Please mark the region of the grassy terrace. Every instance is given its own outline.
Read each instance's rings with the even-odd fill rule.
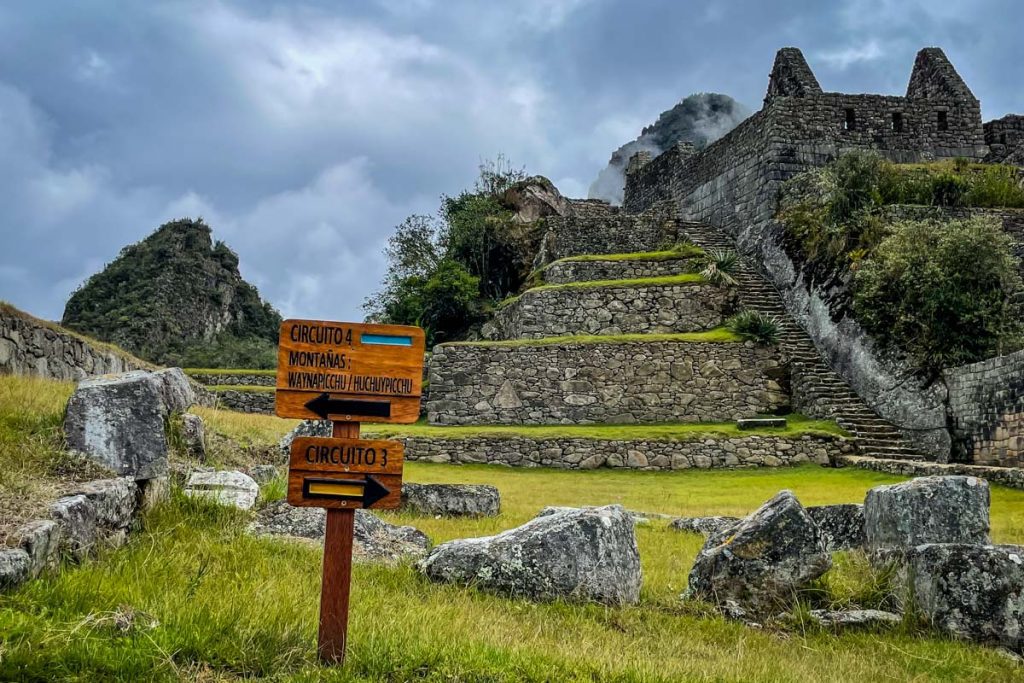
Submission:
[[[663,334],[586,335],[571,335],[530,339],[523,339],[492,341],[450,342],[439,346],[478,346],[501,347],[536,346],[575,344],[613,344],[636,343],[676,342],[699,343],[729,343],[742,342],[744,338],[724,328],[718,328],[707,331],[683,333]]]
[[[663,287],[704,283],[705,279],[698,273],[687,273],[677,275],[648,278],[632,278],[628,279],[580,281],[558,284],[543,284],[532,287],[520,294],[509,297],[502,301],[499,307],[505,307],[517,301],[527,294],[540,291],[568,289],[592,289],[616,287],[620,288]]]

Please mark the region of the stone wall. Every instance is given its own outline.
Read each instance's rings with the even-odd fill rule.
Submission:
[[[547,232],[543,240],[541,264],[567,257],[580,255],[629,253],[658,250],[674,243],[677,237],[678,230],[672,218],[672,210],[669,204],[645,207],[645,211],[636,215],[630,215],[623,212],[622,207],[612,206],[600,200],[571,200],[572,210],[565,216],[551,216],[546,219]]]
[[[188,375],[201,384],[212,386],[228,385],[235,386],[275,386],[276,376],[271,374],[221,373],[203,373],[188,371]]]
[[[954,452],[958,459],[976,464],[1019,467],[1024,466],[1024,350],[1014,353],[945,371],[945,378],[949,393],[949,413],[954,436]]]
[[[721,422],[786,408],[790,400],[779,384],[785,373],[776,350],[747,343],[710,343],[663,341],[651,342],[528,344],[451,344],[436,347],[431,363],[427,411],[431,424],[552,424],[664,422]]]
[[[153,366],[124,352],[119,352],[87,340],[62,329],[58,326],[45,323],[9,306],[0,304],[0,373],[36,376],[50,379],[66,381],[78,380],[88,376],[122,372],[138,369],[149,369]]]
[[[275,396],[274,391],[253,391],[225,389],[214,392],[218,400],[220,407],[240,412],[251,413],[274,414]]]
[[[984,123],[985,142],[989,145],[990,152],[985,161],[994,162],[1014,162],[1013,157],[1020,157],[1020,149],[1024,149],[1024,116],[1012,114]]]
[[[497,311],[488,330],[490,339],[542,338],[563,335],[608,335],[654,333],[675,333],[708,330],[720,326],[736,309],[736,296],[734,290],[702,282],[688,282],[673,285],[655,286],[600,286],[592,287],[562,286],[529,290]]]
[[[690,440],[616,440],[561,438],[538,439],[525,437],[472,437],[449,439],[414,437],[404,437],[406,459],[450,463],[489,463],[521,467],[550,467],[564,469],[622,468],[642,470],[666,470],[784,466],[808,463],[827,464],[854,451],[850,442],[836,437],[816,436],[790,437],[758,435],[727,438],[706,438]]]
[[[669,258],[653,260],[628,259],[614,260],[563,260],[552,263],[542,273],[543,281],[548,284],[565,284],[577,282],[663,277],[699,271],[703,266],[703,259],[695,257]]]

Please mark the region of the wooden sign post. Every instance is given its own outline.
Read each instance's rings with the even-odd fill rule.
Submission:
[[[419,415],[425,340],[423,330],[414,327],[287,319],[281,324],[274,412],[281,417],[333,420],[332,437],[297,437],[291,445],[287,500],[293,506],[326,508],[326,518],[318,648],[319,657],[326,663],[341,664],[345,658],[355,515],[355,509],[396,509],[400,503],[404,449],[401,441],[359,440],[360,422],[413,423]]]

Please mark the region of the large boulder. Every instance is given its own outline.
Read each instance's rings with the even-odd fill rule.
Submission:
[[[369,511],[355,510],[355,539],[353,555],[357,560],[395,562],[409,558],[419,558],[425,555],[429,545],[429,538],[415,527],[391,525]],[[326,526],[326,511],[321,508],[293,507],[282,499],[269,504],[257,513],[256,518],[249,528],[250,532],[259,535],[268,535],[315,539],[323,538]]]
[[[988,544],[990,488],[985,480],[968,476],[931,476],[917,478],[900,484],[878,486],[867,492],[864,506],[866,545],[873,558],[880,561],[898,558],[917,545],[929,543],[951,543]]]
[[[191,474],[183,491],[189,497],[206,499],[225,506],[232,506],[243,510],[247,510],[253,507],[259,492],[259,486],[250,476],[238,471],[220,471],[208,472],[196,471]]]
[[[67,406],[64,429],[68,447],[83,454],[120,475],[142,480],[166,474],[168,448],[164,426],[167,411],[164,401],[164,385],[160,378],[146,371],[135,371],[121,374],[86,379],[79,383]]]
[[[20,548],[0,548],[0,591],[15,589],[30,577],[32,562],[30,557],[26,551]]]
[[[1024,546],[985,546],[959,543],[955,544],[923,544],[908,552],[907,558],[913,607],[935,627],[959,639],[1001,645],[1017,652],[1024,652]]]
[[[403,509],[422,515],[461,516],[490,516],[497,515],[500,509],[500,494],[496,487],[488,485],[448,484],[429,484],[403,483],[400,501]]]
[[[563,197],[551,181],[542,176],[533,176],[518,182],[504,192],[503,199],[505,204],[512,207],[514,221],[518,223],[532,223],[540,219],[550,216],[566,216],[571,210],[571,206],[568,200]]]
[[[818,526],[822,541],[826,550],[831,552],[861,548],[865,545],[865,528],[863,506],[858,504],[835,504],[833,505],[813,506],[805,508],[807,512]]]
[[[190,381],[181,368],[173,367],[160,370],[152,373],[160,381],[161,395],[167,414],[176,413],[183,413],[196,403],[195,394]]]
[[[571,601],[590,601],[612,605],[638,602],[642,580],[641,567],[632,518],[621,506],[612,505],[599,508],[568,510],[536,518],[519,527],[489,537],[455,540],[436,547],[419,564],[420,571],[433,581],[470,585],[501,594],[535,600],[563,599]]]
[[[295,438],[302,437],[328,437],[332,436],[333,430],[333,423],[328,420],[303,420],[285,435],[279,442],[279,447],[286,462],[290,455],[291,445]]]
[[[831,557],[824,547],[816,524],[791,491],[783,490],[755,512],[727,529],[710,535],[695,562],[689,576],[689,587],[686,595],[713,603],[735,615],[742,614],[754,618],[779,614],[791,607],[798,591],[831,568]]]
[[[77,494],[60,498],[50,506],[50,514],[60,527],[60,534],[62,545],[74,560],[81,560],[88,556],[97,542],[98,535],[96,510],[94,505],[85,495]]]

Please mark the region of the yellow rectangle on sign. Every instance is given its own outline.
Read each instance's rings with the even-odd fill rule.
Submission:
[[[357,497],[362,495],[364,487],[363,485],[344,483],[315,483],[311,482],[308,487],[309,494],[344,496],[352,496]]]

